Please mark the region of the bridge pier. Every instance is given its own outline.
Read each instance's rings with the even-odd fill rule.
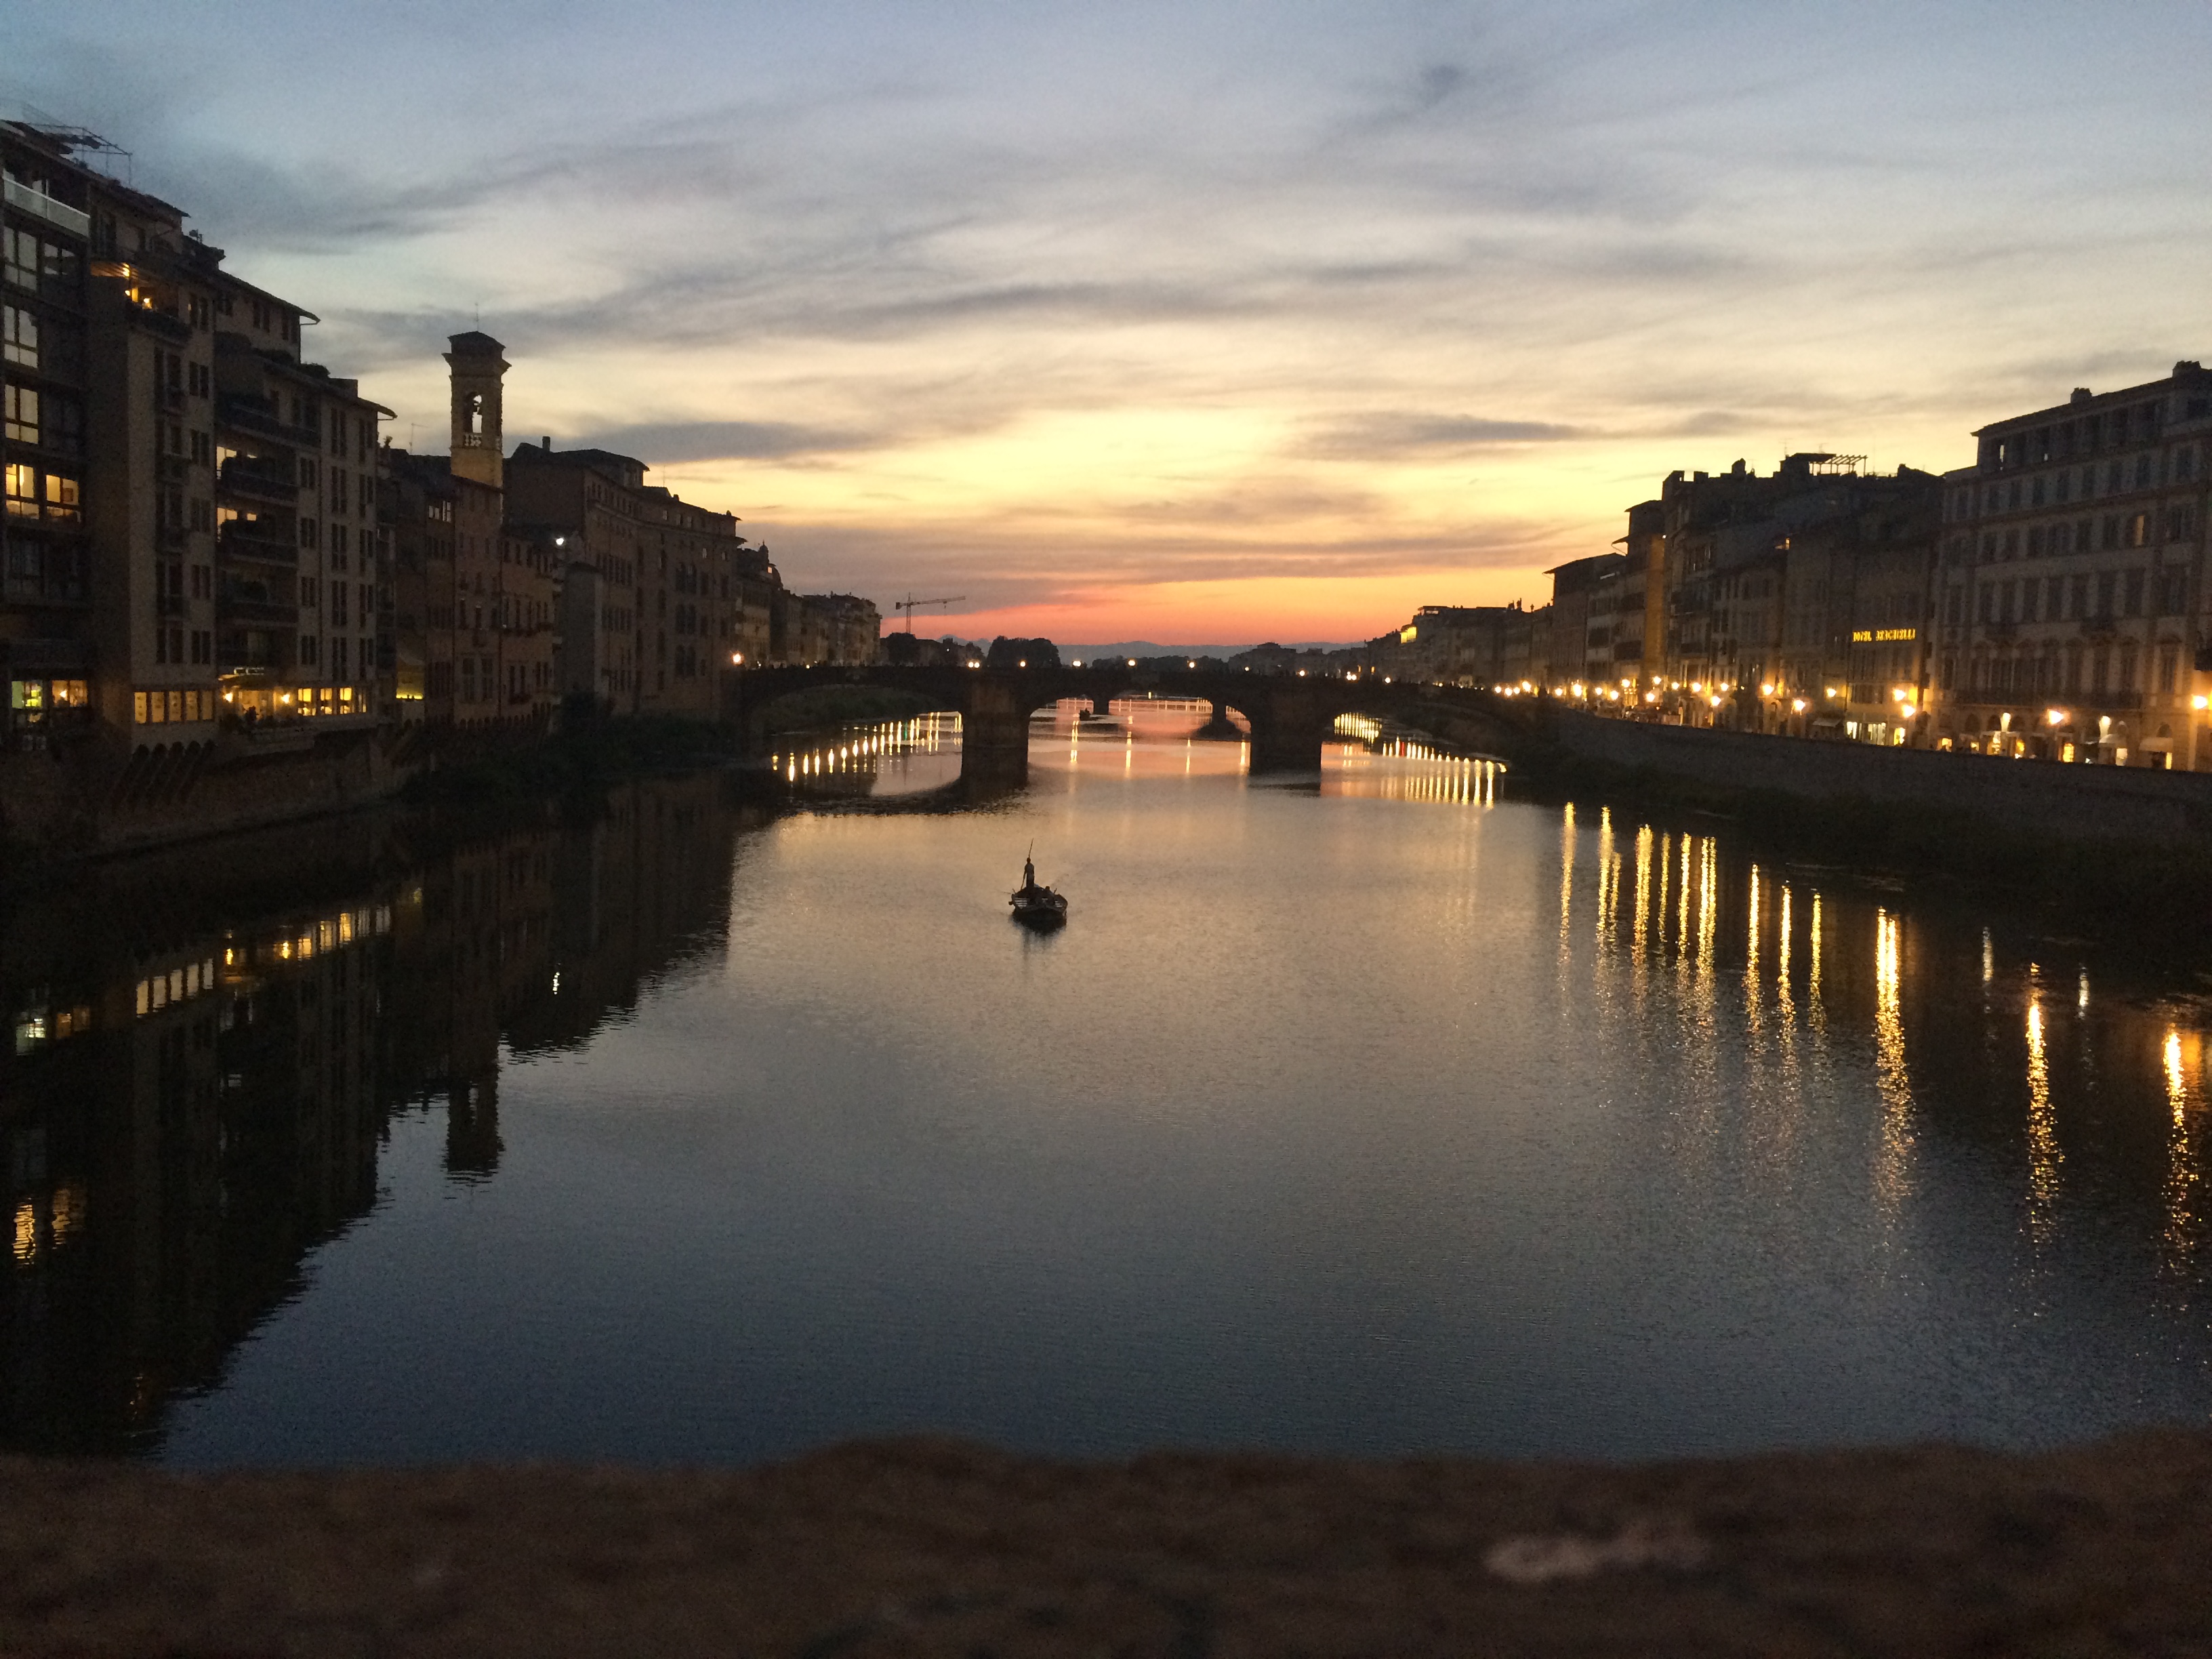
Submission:
[[[1018,787],[1027,781],[1030,699],[1023,677],[973,672],[962,701],[961,782],[968,788],[995,789]]]
[[[1333,731],[1337,701],[1334,682],[1276,681],[1255,689],[1259,694],[1242,701],[1252,727],[1250,770],[1255,773],[1321,770],[1324,742]]]

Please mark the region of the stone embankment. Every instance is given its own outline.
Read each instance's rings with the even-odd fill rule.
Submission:
[[[2035,1456],[1942,1449],[1784,1455],[1626,1468],[1442,1461],[1361,1463],[1164,1453],[1113,1466],[1042,1462],[935,1441],[852,1445],[757,1471],[672,1472],[548,1468],[179,1475],[131,1465],[0,1461],[0,1655],[155,1659],[312,1656],[1830,1656],[2212,1654],[2212,1434],[2172,1430]]]
[[[1572,758],[1625,773],[1655,773],[1724,791],[1769,793],[1806,799],[1843,799],[1980,820],[2011,833],[2075,841],[2106,841],[2171,848],[2212,847],[2212,774],[2050,763],[1674,726],[1603,718],[1555,708],[1543,727],[1547,743]]]

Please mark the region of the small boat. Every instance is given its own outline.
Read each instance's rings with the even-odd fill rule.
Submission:
[[[1065,896],[1036,881],[1033,858],[1025,858],[1023,884],[1009,896],[1013,920],[1035,928],[1051,928],[1065,923],[1068,907]]]

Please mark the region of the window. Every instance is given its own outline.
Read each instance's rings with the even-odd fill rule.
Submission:
[[[2166,645],[2160,647],[2158,659],[2156,690],[2163,694],[2172,694],[2175,689],[2178,659],[2178,647]]]
[[[44,473],[42,494],[46,517],[50,520],[76,520],[82,515],[79,481],[72,476],[52,471]]]
[[[9,228],[0,231],[0,278],[12,285],[36,291],[40,272],[39,239],[29,231]]]
[[[33,370],[40,367],[40,331],[38,319],[31,313],[14,306],[0,307],[0,360]]]
[[[320,545],[319,522],[313,518],[303,518],[299,520],[299,542],[301,548],[314,549]]]
[[[2179,503],[2169,507],[2165,513],[2165,539],[2170,542],[2180,542],[2191,539],[2194,532],[2194,512],[2191,504]]]
[[[2124,693],[2130,693],[2136,690],[2137,650],[2132,641],[2122,644],[2119,653],[2119,690]]]
[[[2157,590],[2157,614],[2163,616],[2179,616],[2185,612],[2187,581],[2185,569],[2170,568],[2159,573]]]
[[[2124,600],[2124,614],[2130,617],[2142,616],[2145,592],[2145,572],[2139,568],[2128,571],[2125,575]]]
[[[1984,582],[1979,585],[1978,601],[1978,622],[1989,624],[1996,620],[1996,588],[1993,583]]]
[[[2100,618],[2109,618],[2113,613],[2117,586],[2116,574],[2109,571],[2098,574],[2096,613]]]
[[[2127,515],[2124,528],[2124,544],[2130,548],[2147,546],[2149,540],[2150,515],[2146,512]]]
[[[2141,489],[2150,487],[2154,481],[2154,470],[2153,459],[2148,453],[2137,456],[2135,474],[2135,488]]]
[[[10,383],[0,393],[0,431],[8,441],[35,445],[41,443],[40,393],[35,389]]]

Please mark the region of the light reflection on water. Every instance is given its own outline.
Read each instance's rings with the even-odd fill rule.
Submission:
[[[343,892],[262,910],[171,908],[161,938],[71,966],[98,928],[21,924],[5,957],[18,1050],[0,1078],[15,1251],[0,1328],[0,1427],[9,1444],[145,1444],[182,1463],[526,1455],[750,1461],[848,1435],[925,1429],[1080,1454],[1168,1443],[1619,1455],[1945,1435],[2024,1445],[2212,1412],[2203,1253],[2204,1009],[2195,983],[1832,872],[1751,858],[1719,835],[1587,801],[1556,808],[1502,799],[1480,764],[1349,732],[1320,784],[1251,779],[1243,737],[1195,734],[1208,711],[1137,706],[1037,721],[1027,793],[988,811],[746,817],[708,780],[637,785],[609,821],[459,839]],[[778,750],[777,769],[823,805],[957,772],[954,731],[909,720]],[[1039,939],[1010,925],[1002,902],[1029,845],[1073,906],[1066,930]]]

